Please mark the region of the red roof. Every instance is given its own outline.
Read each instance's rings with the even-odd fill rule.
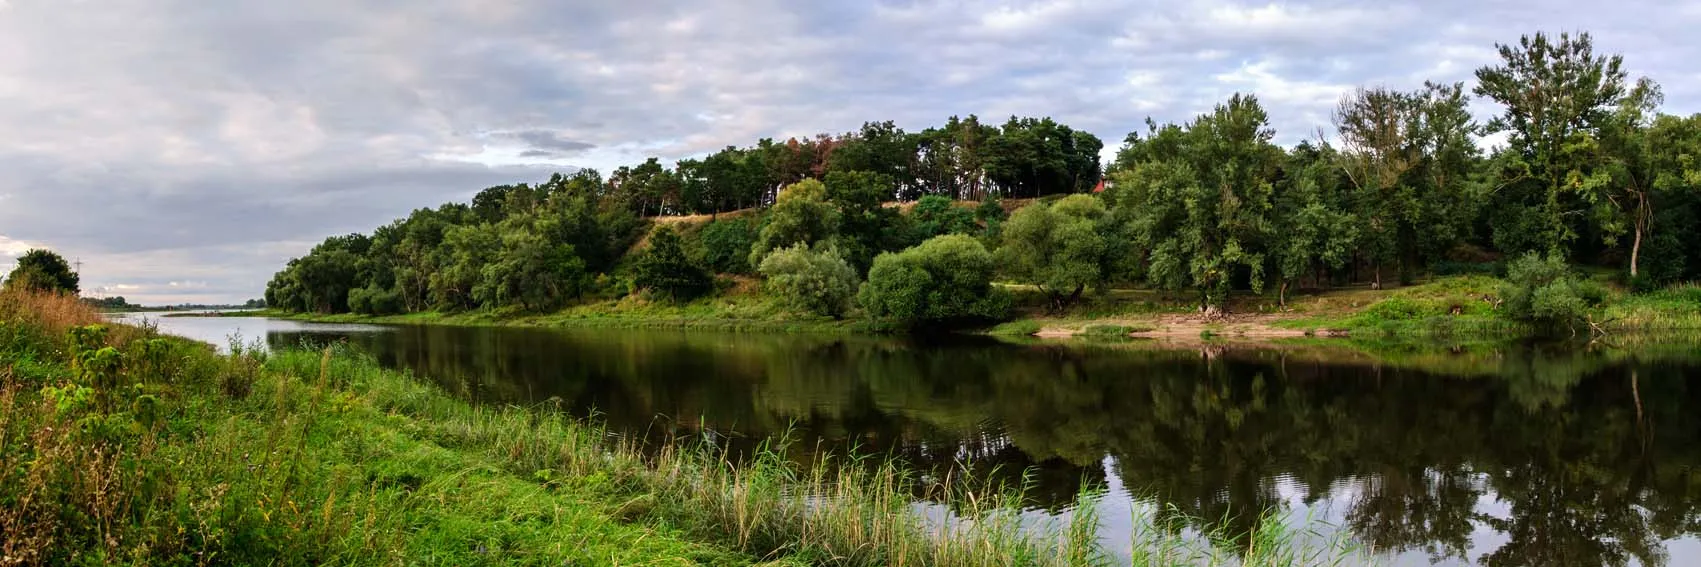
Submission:
[[[1103,179],[1101,179],[1092,191],[1094,193],[1102,193],[1105,188],[1105,183]]]

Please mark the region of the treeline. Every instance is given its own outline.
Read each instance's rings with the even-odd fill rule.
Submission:
[[[640,215],[711,213],[772,204],[781,188],[805,179],[822,179],[830,172],[863,171],[884,176],[889,199],[914,200],[928,194],[975,201],[989,195],[1029,197],[1086,191],[1099,181],[1102,141],[1090,133],[1074,130],[1049,118],[1011,118],[1000,127],[982,124],[975,115],[965,118],[951,117],[944,125],[919,132],[906,132],[890,121],[865,123],[860,131],[835,136],[822,133],[813,139],[763,140],[748,148],[729,147],[700,159],[681,160],[670,170],[655,157],[637,166],[619,167],[597,185],[596,194],[610,206],[624,208]]]
[[[490,308],[551,309],[583,297],[643,293],[683,300],[715,290],[714,273],[763,275],[770,291],[801,309],[840,317],[858,307],[868,315],[923,324],[1006,317],[1010,300],[992,279],[1036,286],[1054,308],[1066,308],[1088,290],[1114,283],[1196,293],[1202,309],[1219,309],[1232,290],[1271,291],[1283,302],[1288,291],[1470,271],[1504,271],[1508,260],[1616,268],[1635,290],[1701,278],[1701,118],[1661,114],[1661,89],[1652,80],[1628,77],[1620,56],[1595,54],[1589,35],[1536,35],[1500,47],[1501,62],[1476,70],[1476,85],[1429,83],[1418,89],[1362,88],[1345,95],[1319,139],[1278,147],[1267,114],[1254,96],[1237,94],[1208,113],[1182,124],[1156,124],[1128,135],[1100,184],[1099,140],[1047,119],[1015,119],[996,129],[971,118],[908,134],[889,122],[868,124],[858,133],[727,150],[666,169],[655,159],[604,178],[595,170],[555,176],[543,184],[492,187],[471,202],[423,209],[367,235],[333,237],[287,267],[267,286],[268,305],[296,311],[384,313]],[[649,214],[722,212],[761,207],[701,225],[670,223],[652,231]],[[1480,125],[1467,110],[1473,96],[1499,105],[1502,114]],[[1563,270],[1547,270],[1531,289],[1554,296],[1567,280]],[[1484,135],[1505,139],[1488,152],[1478,144]],[[1019,209],[1000,200],[1035,198]]]

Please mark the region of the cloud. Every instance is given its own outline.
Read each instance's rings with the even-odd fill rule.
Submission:
[[[542,130],[529,130],[515,133],[513,137],[536,148],[566,153],[574,153],[584,150],[595,148],[597,145],[563,138],[559,133]]]
[[[1536,30],[1591,30],[1601,50],[1624,53],[1628,69],[1663,82],[1669,112],[1693,113],[1701,101],[1701,75],[1690,69],[1701,47],[1682,40],[1701,19],[1701,12],[1651,0],[1599,4],[1565,0],[1538,8],[1507,2],[1202,1],[968,0],[605,2],[578,0],[255,1],[119,0],[100,2],[9,0],[0,9],[0,165],[0,241],[46,245],[84,261],[85,281],[158,299],[236,301],[258,296],[271,273],[327,235],[368,230],[414,209],[467,198],[486,185],[540,181],[552,172],[635,164],[652,155],[670,161],[756,140],[855,130],[864,120],[890,120],[916,131],[971,112],[994,124],[1011,115],[1045,115],[1101,136],[1110,147],[1150,116],[1160,121],[1186,121],[1237,91],[1259,94],[1284,144],[1311,136],[1339,95],[1355,84],[1417,89],[1424,80],[1469,81],[1475,68],[1494,61],[1493,45]],[[204,282],[196,289],[173,289],[172,282]],[[1484,117],[1495,109],[1479,102],[1472,110]]]

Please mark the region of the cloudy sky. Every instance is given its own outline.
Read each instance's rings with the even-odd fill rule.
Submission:
[[[81,262],[85,290],[149,303],[226,302],[258,297],[271,273],[327,235],[368,230],[416,208],[467,198],[486,185],[544,179],[549,172],[580,166],[607,169],[652,155],[675,159],[757,139],[852,130],[866,120],[890,119],[916,131],[956,114],[1050,116],[1116,144],[1149,115],[1160,121],[1182,121],[1238,90],[1258,94],[1286,144],[1314,134],[1341,93],[1360,83],[1414,89],[1426,79],[1458,82],[1495,57],[1493,45],[1536,30],[1594,32],[1598,48],[1623,53],[1633,74],[1649,75],[1664,84],[1669,112],[1701,111],[1701,42],[1690,41],[1701,11],[1695,2],[1514,2],[1497,0],[1402,2],[851,1],[701,0],[689,2],[556,0],[0,0],[0,272],[29,246],[47,246]]]

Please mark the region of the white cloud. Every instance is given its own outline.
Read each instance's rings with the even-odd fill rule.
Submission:
[[[913,131],[971,112],[996,124],[1011,114],[1046,115],[1098,135],[1112,147],[1145,120],[1185,121],[1235,91],[1252,91],[1266,104],[1283,143],[1308,137],[1343,91],[1363,83],[1415,89],[1423,80],[1468,81],[1475,67],[1494,59],[1493,45],[1532,31],[1591,29],[1601,50],[1624,52],[1629,68],[1662,81],[1673,113],[1701,111],[1701,78],[1692,69],[1701,47],[1684,39],[1701,15],[1660,1],[1562,2],[1537,10],[1520,4],[1468,2],[1231,1],[911,0],[881,2],[746,0],[588,2],[584,0],[424,0],[396,6],[332,0],[206,4],[189,0],[117,0],[97,3],[11,0],[0,8],[0,200],[0,251],[11,242],[45,243],[83,260],[89,285],[133,285],[159,299],[188,297],[169,282],[204,282],[195,295],[234,302],[256,296],[282,263],[327,235],[370,229],[418,207],[467,198],[489,184],[541,180],[551,171],[587,166],[607,170],[655,155],[667,161],[757,140],[853,130],[866,120],[892,120]]]

